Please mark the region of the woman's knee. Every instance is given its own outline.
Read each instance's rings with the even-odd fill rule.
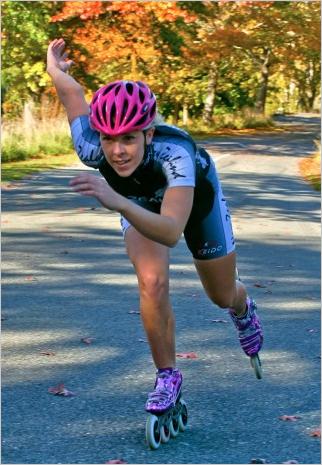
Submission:
[[[149,299],[157,301],[164,298],[164,296],[168,294],[169,289],[169,285],[168,276],[163,273],[152,271],[146,271],[139,274],[138,279],[139,288],[141,297],[149,298]]]

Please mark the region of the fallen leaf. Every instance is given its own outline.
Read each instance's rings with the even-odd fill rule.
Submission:
[[[296,421],[301,418],[300,416],[292,415],[283,415],[279,417],[280,420],[285,421]]]
[[[177,353],[176,356],[180,358],[191,359],[197,359],[198,357],[196,353],[194,352],[184,352],[182,353]]]
[[[81,342],[82,342],[89,345],[90,344],[96,339],[89,337],[84,337],[86,338],[81,338]]]
[[[104,463],[109,464],[125,464],[128,462],[121,460],[123,459],[113,459],[115,460],[110,460]]]
[[[55,352],[47,350],[42,350],[41,352],[40,350],[40,355],[49,356],[55,356],[56,354]]]
[[[312,437],[321,437],[321,429],[319,428],[314,430],[313,430],[308,434]]]
[[[65,387],[63,383],[62,383],[58,385],[57,386],[48,388],[48,392],[54,395],[60,395],[58,396],[68,397],[75,396],[76,394],[66,388]]]

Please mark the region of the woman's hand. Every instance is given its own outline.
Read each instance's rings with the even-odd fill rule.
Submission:
[[[74,63],[73,61],[68,59],[68,55],[65,51],[65,43],[63,39],[55,39],[48,45],[47,56],[47,71],[49,74],[51,69],[57,68],[62,71],[66,73]]]
[[[123,197],[114,191],[109,185],[106,180],[94,175],[84,173],[72,179],[69,184],[75,192],[78,192],[83,195],[88,196],[94,197],[106,208],[110,210],[118,211],[121,209]]]

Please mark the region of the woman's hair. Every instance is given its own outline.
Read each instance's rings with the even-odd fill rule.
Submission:
[[[157,109],[156,115],[152,122],[146,127],[145,126],[144,130],[155,127],[159,125],[166,124],[164,119],[162,115],[160,114],[158,110]]]

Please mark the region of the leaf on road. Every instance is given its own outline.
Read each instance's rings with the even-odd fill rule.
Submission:
[[[302,417],[295,415],[283,415],[279,417],[280,420],[285,421],[296,421]]]
[[[81,342],[83,342],[83,343],[88,345],[91,344],[92,344],[92,343],[95,339],[91,337],[83,337],[85,338],[81,338]]]
[[[71,397],[76,395],[76,394],[66,388],[65,387],[63,383],[62,383],[58,385],[57,386],[48,388],[48,392],[54,395],[57,395],[65,397]]]
[[[41,350],[40,353],[40,355],[49,356],[55,356],[56,354],[55,352],[47,350]]]
[[[196,353],[194,352],[183,352],[182,353],[178,353],[175,355],[179,358],[190,359],[197,359],[198,357]]]
[[[313,430],[308,434],[312,437],[316,437],[320,438],[321,436],[321,428],[320,428]]]
[[[126,462],[121,459],[113,459],[115,460],[110,460],[103,463],[107,464],[124,464],[128,463]]]

